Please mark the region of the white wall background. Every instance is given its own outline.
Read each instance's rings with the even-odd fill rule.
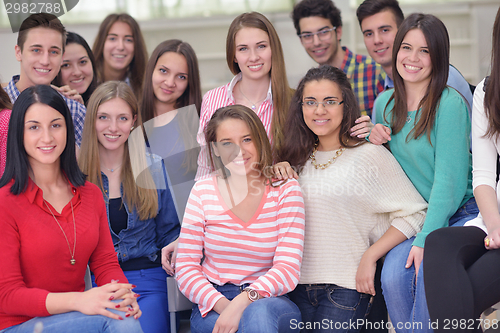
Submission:
[[[475,85],[489,72],[491,45],[491,32],[496,13],[500,5],[500,0],[482,0],[438,3],[407,4],[401,6],[406,15],[416,11],[434,14],[442,19],[448,28],[451,40],[451,63],[456,66],[471,83]],[[227,83],[232,77],[225,60],[225,40],[228,28],[235,15],[230,16],[216,16],[176,19],[161,19],[139,22],[147,43],[148,51],[151,52],[158,43],[166,39],[177,38],[189,42],[195,50],[199,59],[203,91]],[[291,85],[294,88],[300,79],[310,67],[315,66],[302,47],[294,29],[289,12],[265,14],[273,23],[280,37],[284,51],[288,77]],[[347,0],[337,0],[336,4],[342,12],[344,36],[341,43],[357,53],[366,54],[355,11]],[[0,29],[0,81],[5,82],[19,72],[19,66],[13,54],[17,36],[8,29]],[[92,45],[98,29],[98,24],[66,24],[67,30],[79,33]]]

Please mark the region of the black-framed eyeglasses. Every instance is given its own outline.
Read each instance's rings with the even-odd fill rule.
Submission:
[[[303,43],[306,44],[312,43],[314,39],[314,36],[317,35],[319,39],[319,40],[323,41],[327,40],[331,38],[332,31],[336,31],[336,27],[333,27],[333,28],[321,30],[313,33],[308,33],[310,32],[300,34],[298,35]]]
[[[332,110],[338,106],[339,106],[345,101],[339,101],[331,99],[320,102],[319,102],[315,100],[306,100],[301,103],[302,106],[307,110],[311,111],[315,111],[321,103],[326,110]]]

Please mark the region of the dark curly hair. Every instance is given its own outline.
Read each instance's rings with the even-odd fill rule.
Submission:
[[[312,81],[316,81],[327,80],[337,84],[342,93],[343,104],[343,117],[340,126],[339,139],[341,146],[348,148],[367,142],[363,139],[353,138],[350,135],[350,129],[355,125],[355,121],[361,115],[357,100],[352,90],[351,85],[345,73],[341,70],[335,67],[328,65],[323,65],[319,67],[311,68],[301,80],[293,97],[289,111],[289,116],[287,120],[284,144],[277,154],[280,161],[285,161],[289,162],[291,166],[298,170],[303,166],[311,154],[318,140],[318,136],[306,125],[303,114],[302,105],[303,94],[305,85]]]

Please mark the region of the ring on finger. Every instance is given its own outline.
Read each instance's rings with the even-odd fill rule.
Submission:
[[[489,247],[490,243],[490,240],[487,236],[484,240],[484,243],[486,247]]]

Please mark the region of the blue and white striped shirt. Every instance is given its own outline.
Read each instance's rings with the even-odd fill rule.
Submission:
[[[63,99],[65,100],[70,111],[72,116],[75,132],[75,136],[76,143],[79,147],[81,143],[83,129],[85,118],[86,111],[86,107],[80,103],[74,100],[68,98],[62,95]],[[20,92],[15,84],[19,81],[20,75],[15,75],[9,83],[4,89],[8,94],[12,104],[14,104],[20,94]]]

